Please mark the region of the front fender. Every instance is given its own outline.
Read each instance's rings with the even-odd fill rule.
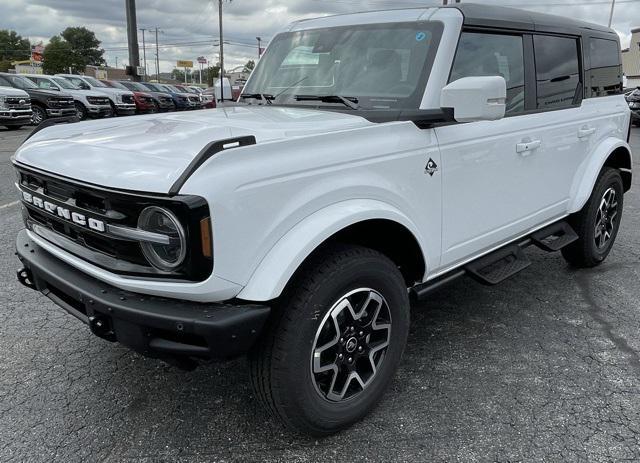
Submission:
[[[249,301],[266,301],[271,300],[279,296],[294,273],[309,255],[319,246],[331,236],[349,226],[369,219],[386,219],[396,222],[405,227],[412,233],[421,247],[427,268],[429,268],[429,263],[422,247],[422,239],[415,224],[405,215],[395,207],[383,202],[375,200],[353,199],[328,206],[321,210],[316,212],[300,222],[276,243],[257,267],[247,284],[237,297]]]
[[[621,148],[625,149],[629,157],[629,169],[622,169],[631,171],[632,162],[630,146],[621,139],[611,137],[603,140],[593,152],[589,158],[583,162],[574,179],[571,190],[571,200],[568,212],[573,213],[580,211],[584,206],[589,198],[597,180],[598,176],[610,155],[617,149]]]

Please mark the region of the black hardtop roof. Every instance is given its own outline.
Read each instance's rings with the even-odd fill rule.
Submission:
[[[617,35],[613,29],[600,25],[568,18],[563,16],[551,15],[513,8],[491,5],[467,3],[452,4],[444,8],[457,8],[462,12],[465,18],[463,23],[468,26],[493,27],[508,29],[528,30],[540,32],[557,33],[566,33],[580,35],[588,31],[609,34]]]

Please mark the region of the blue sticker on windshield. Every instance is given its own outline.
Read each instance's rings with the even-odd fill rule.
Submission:
[[[418,32],[416,35],[416,40],[420,42],[425,40],[426,38],[426,33],[422,32]]]

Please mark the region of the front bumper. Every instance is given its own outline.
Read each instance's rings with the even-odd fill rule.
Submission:
[[[138,294],[120,290],[85,274],[54,257],[29,238],[25,229],[18,233],[16,243],[18,256],[25,267],[18,272],[18,278],[23,285],[41,292],[72,315],[87,324],[95,335],[110,341],[116,341],[145,356],[166,359],[193,357],[211,359],[230,359],[246,353],[256,341],[270,313],[270,307],[260,305],[217,303],[204,304]]]
[[[90,105],[86,105],[88,115],[92,117],[103,117],[108,116],[112,114],[112,109],[110,105],[104,106]]]
[[[136,112],[136,105],[134,104],[119,104],[115,105],[117,115],[122,115],[120,116],[129,115],[134,115]]]
[[[77,113],[75,108],[65,108],[63,109],[47,109],[46,111],[48,116],[51,117],[64,117],[73,116]]]
[[[32,110],[0,110],[0,125],[21,125],[30,123],[32,115]]]

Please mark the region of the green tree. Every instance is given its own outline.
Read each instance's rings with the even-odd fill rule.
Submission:
[[[43,63],[44,71],[48,73],[57,72],[68,72],[69,68],[74,72],[84,72],[87,65],[101,66],[107,64],[103,58],[104,52],[100,47],[101,42],[96,38],[95,33],[83,27],[69,27],[60,34],[51,38],[50,42],[45,48],[43,59]]]
[[[104,54],[104,50],[100,48],[101,42],[97,38],[94,32],[84,27],[67,27],[60,35],[63,39],[69,43],[73,57],[73,61],[75,65],[84,69],[87,65],[100,66],[105,65]]]
[[[12,30],[0,30],[0,62],[7,62],[30,59],[30,43],[28,39],[23,38],[14,31]]]
[[[53,36],[50,41],[49,44],[45,47],[43,55],[43,69],[46,74],[67,73],[70,67],[77,71],[80,70],[74,66],[71,45],[59,36]],[[82,67],[81,71],[84,71],[84,67]]]
[[[255,67],[255,62],[254,60],[250,60],[245,64],[244,68],[243,73],[248,74],[250,74],[253,70]]]

